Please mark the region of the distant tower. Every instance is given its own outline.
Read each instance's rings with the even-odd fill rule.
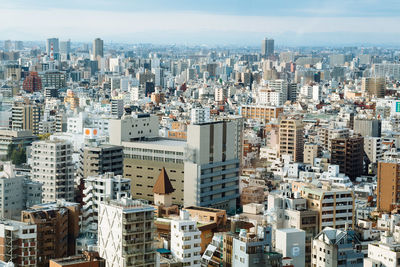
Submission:
[[[51,47],[50,50],[50,60],[53,61],[54,61],[54,46],[53,42],[51,42],[50,47]]]
[[[268,57],[274,54],[274,39],[270,39],[266,38],[262,41],[261,53],[263,57]]]
[[[48,38],[46,42],[46,52],[49,57],[52,49],[53,55],[54,60],[59,60],[59,39],[57,38]]]
[[[104,56],[103,47],[104,47],[103,40],[99,38],[96,38],[93,42],[93,58],[96,59],[97,59],[98,56],[102,57]]]

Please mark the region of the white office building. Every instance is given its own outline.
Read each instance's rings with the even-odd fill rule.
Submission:
[[[98,214],[99,206],[100,202],[117,199],[122,196],[129,197],[130,195],[130,179],[123,178],[121,175],[114,176],[114,173],[109,172],[102,175],[94,176],[90,176],[84,180],[85,184],[85,188],[83,191],[84,196],[82,201],[85,203],[82,207],[82,226],[85,232],[90,232],[97,233]]]
[[[121,145],[121,141],[136,141],[147,138],[151,138],[158,137],[159,127],[159,122],[158,117],[153,115],[147,114],[133,114],[124,116],[120,119],[112,119],[109,121],[110,143],[114,145]]]
[[[171,251],[172,255],[180,261],[183,262],[183,266],[187,266],[200,267],[200,259],[201,257],[200,252],[201,248],[200,243],[201,243],[200,236],[201,232],[197,229],[197,222],[189,218],[189,212],[181,210],[179,219],[175,219],[171,221]]]

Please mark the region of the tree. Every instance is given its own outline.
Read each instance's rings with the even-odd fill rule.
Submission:
[[[24,163],[26,163],[26,150],[23,148],[19,148],[21,149],[14,150],[12,153],[11,159],[12,163],[16,165],[20,165]]]
[[[15,146],[10,144],[8,147],[7,152],[7,160],[9,160],[15,165],[22,165],[20,164],[26,163],[26,149],[20,144],[16,149]]]

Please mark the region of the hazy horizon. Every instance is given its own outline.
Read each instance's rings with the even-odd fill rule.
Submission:
[[[197,2],[174,0],[166,2],[161,0],[145,1],[141,0],[131,1],[122,0],[110,1],[96,1],[60,0],[55,4],[49,0],[30,1],[26,0],[17,0],[13,1],[1,1],[0,6],[2,13],[0,20],[0,39],[7,39],[27,41],[39,41],[54,36],[64,40],[69,39],[84,42],[90,42],[98,36],[108,42],[170,44],[246,45],[259,45],[264,36],[276,39],[276,45],[290,46],[361,45],[399,45],[400,41],[397,37],[400,32],[400,18],[398,14],[400,10],[400,2],[392,0],[358,0],[320,1],[313,0],[301,1],[290,0],[282,2],[255,0],[251,1],[227,0],[216,1],[206,0]]]

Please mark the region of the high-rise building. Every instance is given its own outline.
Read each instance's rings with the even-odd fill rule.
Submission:
[[[154,241],[154,208],[148,205],[144,204],[140,201],[127,198],[118,199],[100,203],[98,219],[98,246],[100,256],[106,260],[106,266],[147,267],[153,267],[157,266],[156,253],[156,249]]]
[[[17,172],[14,165],[11,164],[11,162],[6,162],[2,165],[4,170],[0,173],[0,188],[2,189],[0,192],[0,214],[1,218],[15,219],[19,219],[21,211],[34,205],[41,203],[42,186],[39,182],[34,182],[28,178],[28,176]]]
[[[46,41],[46,52],[51,58],[52,56],[54,60],[58,60],[59,58],[59,51],[60,53],[59,44],[59,39],[57,38],[48,38]],[[54,55],[51,55],[52,54]]]
[[[67,201],[74,201],[74,169],[72,159],[72,144],[66,141],[60,140],[44,140],[42,141],[37,141],[32,144],[31,150],[32,165],[31,176],[32,180],[42,183],[43,187],[42,199],[43,203],[50,203],[55,201],[58,199],[64,199]]]
[[[173,219],[171,222],[171,254],[181,262],[183,262],[183,266],[189,266],[200,267],[200,259],[201,257],[200,252],[201,248],[200,243],[201,242],[200,238],[201,232],[198,230],[196,221],[189,218],[189,211],[181,210],[179,219]]]
[[[82,207],[82,227],[84,232],[88,233],[92,233],[97,235],[98,225],[98,217],[99,205],[101,201],[112,200],[122,196],[129,197],[130,195],[130,180],[122,177],[121,175],[115,175],[111,171],[102,175],[90,176],[85,179],[84,180],[85,189],[83,191],[84,196],[83,201],[84,205]]]
[[[383,155],[382,146],[382,139],[379,137],[365,137],[364,140],[364,150],[368,158],[371,163],[377,163],[377,161],[381,159]]]
[[[304,140],[304,128],[301,120],[297,119],[282,119],[279,125],[279,136],[280,140],[279,145],[279,153],[282,157],[282,155],[291,155],[293,161],[298,162],[303,162]]]
[[[116,118],[121,118],[124,112],[124,100],[122,99],[111,99],[111,113],[112,115],[118,117]]]
[[[279,92],[281,97],[281,102],[284,103],[285,103],[288,98],[288,83],[286,80],[280,79],[276,79],[278,80],[274,80],[268,81],[268,88],[276,92]]]
[[[31,267],[40,266],[37,263],[37,225],[22,222],[18,221],[8,220],[1,219],[0,222],[0,261],[11,262],[15,264],[14,266],[26,266]]]
[[[24,82],[23,83],[23,90],[27,92],[33,93],[34,92],[41,91],[42,89],[42,82],[40,77],[39,77],[37,72],[30,72],[29,76],[25,78]]]
[[[374,96],[378,98],[383,98],[385,95],[386,86],[385,79],[384,77],[366,77],[362,78],[362,91],[367,93],[372,96]]]
[[[78,171],[79,177],[84,178],[91,176],[103,174],[108,172],[112,172],[116,175],[122,175],[123,171],[123,147],[105,144],[95,144],[93,143],[87,146],[86,146],[80,150],[80,165]]]
[[[396,63],[390,63],[392,64],[385,63],[381,63],[383,64],[374,64],[372,70],[373,70],[373,74],[377,77],[390,77],[388,78],[393,79],[397,80],[400,79],[400,64]]]
[[[67,202],[63,200],[58,200],[56,202],[45,204],[36,205],[27,210],[22,211],[21,217],[21,221],[37,227],[37,244],[36,248],[37,262],[37,267],[44,267],[49,266],[49,260],[69,256],[75,255],[76,251],[76,239],[79,234],[79,228],[80,206],[76,203]]]
[[[261,51],[261,55],[264,57],[268,57],[274,54],[274,39],[270,39],[266,38],[262,41]]]
[[[12,107],[10,121],[10,127],[14,130],[31,130],[34,135],[39,134],[39,123],[41,119],[41,106],[34,104],[27,104],[23,102],[14,102]]]
[[[11,80],[14,81],[18,81],[18,83],[21,79],[22,72],[21,70],[21,66],[17,64],[9,64],[5,66],[6,70],[6,73],[5,71],[6,78]]]
[[[363,174],[364,150],[364,142],[363,137],[357,136],[351,136],[353,137],[341,138],[336,138],[331,140],[331,164],[339,165],[341,173],[345,173],[350,179],[354,180]]]
[[[93,59],[96,60],[99,56],[100,58],[104,57],[104,50],[103,52],[104,47],[103,40],[99,38],[96,38],[93,42],[93,52],[92,50],[93,55]]]
[[[354,227],[355,222],[354,215],[354,196],[352,190],[345,190],[334,188],[324,188],[304,187],[301,191],[302,197],[306,199],[308,209],[318,211],[319,227],[319,232],[326,227],[331,227],[340,229],[344,229],[347,225],[350,227]]]
[[[71,51],[71,41],[69,40],[65,41],[61,41],[60,44],[60,54],[67,55],[69,55]]]
[[[4,51],[7,52],[11,51],[12,49],[12,41],[10,40],[5,40],[4,43]]]
[[[49,70],[50,71],[46,71],[38,76],[42,77],[41,78],[42,82],[42,86],[43,88],[48,87],[50,87],[58,89],[65,88],[66,86],[66,74],[65,72]]]
[[[377,177],[378,175],[377,188],[377,208],[379,211],[386,212],[390,213],[393,209],[400,207],[400,191],[397,185],[400,180],[400,163],[387,161],[378,162],[378,170]]]
[[[23,50],[24,48],[24,46],[23,41],[16,41],[14,42],[15,50]]]
[[[186,161],[184,165],[185,169],[184,192],[184,202],[185,206],[197,206],[217,208],[227,210],[231,212],[236,209],[236,205],[239,201],[239,152],[235,144],[237,141],[235,122],[229,121],[219,121],[196,125],[192,124],[188,126],[187,143],[187,150]]]

